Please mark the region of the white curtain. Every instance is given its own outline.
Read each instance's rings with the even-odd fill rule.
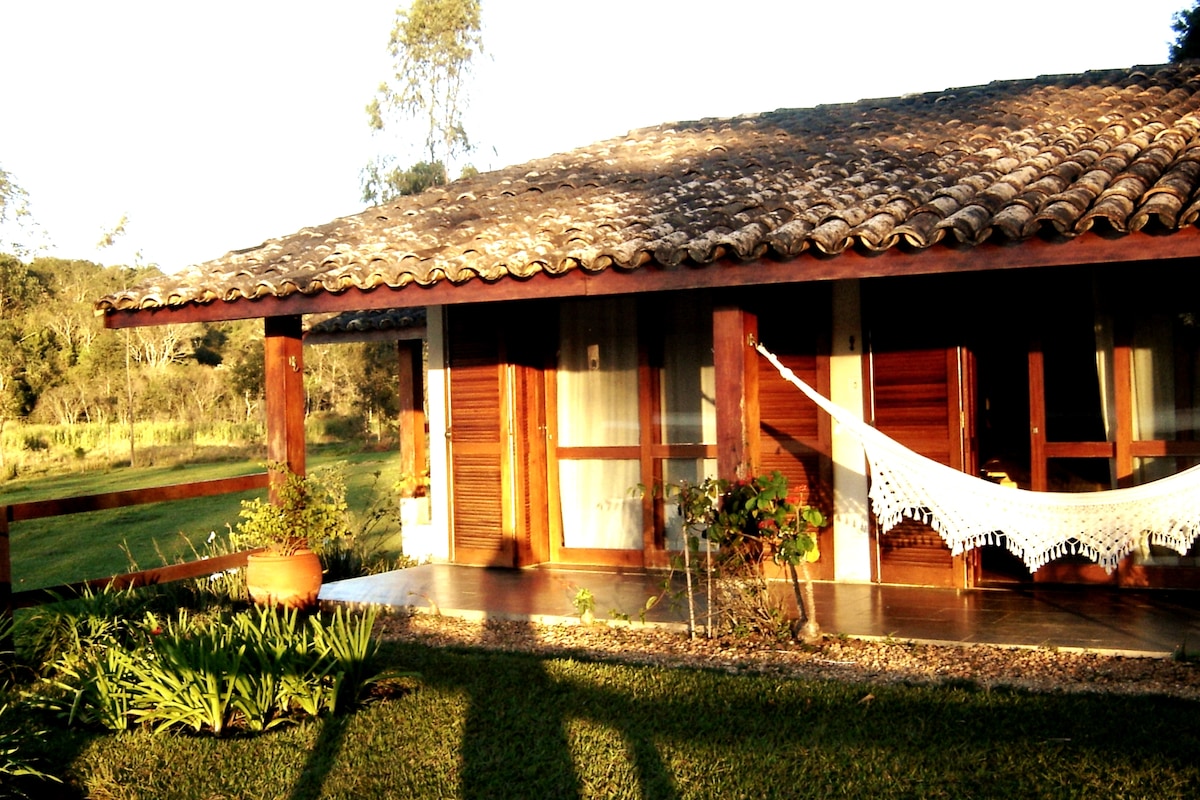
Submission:
[[[640,481],[640,464],[637,460],[582,459],[578,460],[560,460],[559,468],[564,540],[564,546],[575,548],[642,549],[642,501],[636,488]]]
[[[636,305],[631,297],[565,302],[560,307],[560,335],[557,377],[559,447],[637,446],[640,442],[638,398],[638,362]],[[642,549],[641,501],[636,489],[642,480],[639,460],[617,459],[568,459],[559,457],[559,479],[565,547]]]
[[[1177,435],[1174,370],[1174,350],[1171,319],[1163,314],[1139,315],[1135,323],[1132,359],[1133,407],[1132,436],[1135,441],[1158,440],[1175,440]],[[1136,483],[1143,483],[1176,473],[1175,458],[1138,458],[1135,467],[1134,477]]]
[[[564,447],[637,445],[640,439],[638,405],[638,366],[636,305],[629,297],[594,301],[568,301],[561,305],[557,388],[559,445]]]

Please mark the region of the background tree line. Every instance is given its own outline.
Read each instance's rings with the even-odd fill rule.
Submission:
[[[5,463],[4,450],[40,448],[38,440],[21,437],[22,425],[107,426],[132,442],[134,423],[177,423],[195,431],[223,423],[252,423],[252,433],[263,426],[263,329],[259,320],[156,326],[123,330],[105,330],[93,311],[95,301],[103,295],[160,275],[155,267],[102,266],[89,261],[41,257],[25,261],[17,256],[0,254],[0,467]],[[395,382],[395,346],[390,343],[319,345],[307,349],[305,382],[310,414],[340,418],[338,429],[343,435],[385,435],[398,410]]]

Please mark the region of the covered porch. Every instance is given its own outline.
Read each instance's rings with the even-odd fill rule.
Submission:
[[[819,582],[814,585],[818,618],[826,633],[863,638],[961,645],[983,644],[1161,657],[1200,647],[1200,593],[1183,591],[1114,592],[1097,588],[994,590],[962,590],[876,584]],[[322,588],[320,598],[324,605],[378,604],[399,613],[431,613],[474,620],[503,619],[545,624],[579,624],[574,600],[580,588],[590,591],[594,600],[596,623],[663,626],[686,630],[687,608],[681,597],[661,601],[640,620],[638,612],[648,598],[662,591],[665,574],[638,570],[553,568],[503,569],[427,563],[414,568],[330,583]],[[671,591],[682,591],[682,578],[678,578]]]

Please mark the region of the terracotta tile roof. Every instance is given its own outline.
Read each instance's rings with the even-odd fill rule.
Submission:
[[[315,320],[308,330],[309,334],[336,335],[340,334],[396,331],[417,328],[423,328],[426,324],[426,309],[423,307],[349,312],[331,316],[320,320]]]
[[[467,179],[223,256],[152,285],[102,298],[98,310],[135,309],[250,298],[464,281],[582,270],[637,269],[648,264],[701,266],[723,259],[793,258],[807,251],[833,255],[848,249],[925,249],[941,242],[974,245],[990,239],[1021,240],[1040,235],[1076,237],[1095,229],[1122,235],[1148,226],[1172,230],[1193,225],[1200,216],[1200,64],[1186,64],[1046,77],[848,104],[661,125],[571,151]]]

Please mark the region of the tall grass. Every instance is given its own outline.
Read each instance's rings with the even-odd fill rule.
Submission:
[[[0,440],[4,469],[0,471],[0,491],[5,482],[19,477],[101,470],[128,465],[130,456],[129,427],[123,424],[81,423],[72,425],[10,424],[4,427]],[[133,429],[134,451],[139,465],[173,464],[233,457],[264,457],[265,428],[259,421],[233,422],[216,420],[199,424],[177,421],[148,421],[135,423]]]

